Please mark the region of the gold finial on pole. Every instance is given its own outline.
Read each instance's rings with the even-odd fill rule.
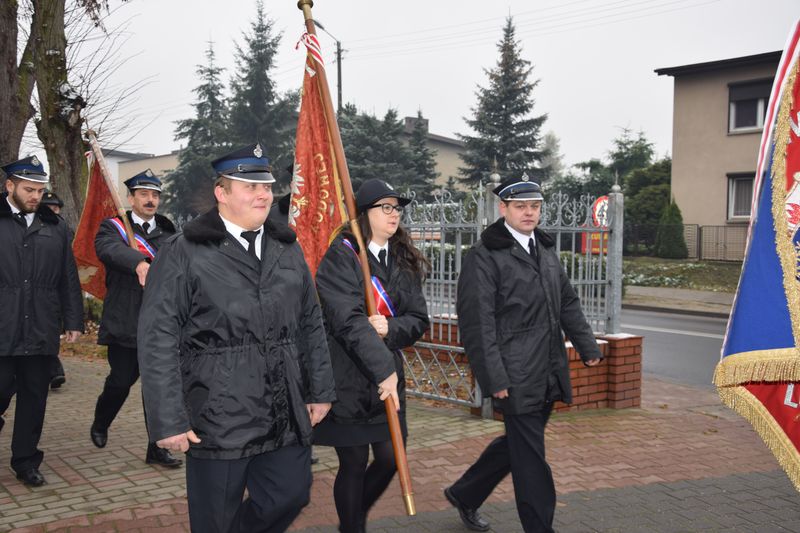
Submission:
[[[312,19],[311,10],[314,4],[313,0],[298,0],[297,5],[298,9],[302,10],[306,21]]]

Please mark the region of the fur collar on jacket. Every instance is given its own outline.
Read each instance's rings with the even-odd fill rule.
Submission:
[[[164,216],[159,214],[155,214],[156,225],[164,231],[171,233],[175,233],[176,229],[174,225],[171,220]],[[127,210],[127,216],[132,226],[134,223],[132,217],[132,210]]]
[[[50,208],[43,204],[40,204],[36,212],[36,214],[40,216],[42,222],[46,224],[57,225],[61,218],[53,212]],[[0,218],[10,218],[12,214],[11,208],[7,200],[8,194],[7,192],[0,195]]]
[[[195,218],[187,223],[183,227],[183,233],[186,239],[192,242],[201,243],[210,241],[219,242],[225,239],[227,232],[216,206],[209,211]],[[289,228],[285,225],[267,220],[264,225],[265,234],[277,240],[288,244],[296,241],[296,234]]]
[[[505,221],[502,216],[497,221],[486,228],[481,235],[481,240],[488,249],[493,250],[503,249],[512,247],[516,241],[505,226]],[[548,234],[537,227],[534,232],[537,243],[548,248],[554,246],[555,242],[553,238]]]

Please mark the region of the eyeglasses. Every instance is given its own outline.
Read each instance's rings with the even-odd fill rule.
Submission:
[[[397,212],[397,214],[402,214],[404,210],[404,206],[399,205],[395,205],[387,203],[380,204],[374,204],[368,207],[371,209],[374,208],[380,208],[384,214],[389,215],[393,213],[393,212]]]

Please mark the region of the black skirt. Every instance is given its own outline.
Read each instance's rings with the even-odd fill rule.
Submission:
[[[313,429],[313,445],[340,447],[361,446],[391,440],[388,423],[366,424],[348,424],[336,422],[329,415]],[[408,433],[404,412],[398,412],[402,434],[405,441]]]

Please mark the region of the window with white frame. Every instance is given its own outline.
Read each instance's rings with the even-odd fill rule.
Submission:
[[[746,174],[728,174],[728,220],[733,221],[744,221],[749,220],[751,212],[752,197],[753,193],[754,173]]]
[[[772,80],[767,79],[747,82],[740,82],[729,85],[729,132],[734,133],[758,131],[764,127],[764,121]]]

